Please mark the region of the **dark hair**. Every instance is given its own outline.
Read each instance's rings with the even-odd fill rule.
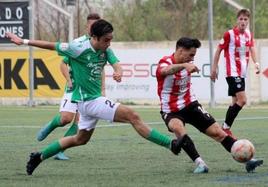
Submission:
[[[199,48],[201,45],[200,41],[198,39],[194,38],[183,37],[179,39],[176,44],[176,49],[178,49],[180,47],[184,48],[189,49],[193,47],[195,48]]]
[[[87,21],[92,20],[99,20],[100,19],[100,15],[97,13],[92,13],[87,16]]]
[[[248,17],[250,17],[250,13],[249,9],[243,9],[239,10],[237,14],[237,18],[242,15],[244,15]]]
[[[113,32],[113,27],[108,21],[101,19],[92,24],[91,28],[91,32],[90,32],[92,37],[95,36],[99,38],[100,37]]]

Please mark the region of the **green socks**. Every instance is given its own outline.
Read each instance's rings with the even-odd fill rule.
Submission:
[[[69,128],[67,132],[65,133],[64,137],[69,136],[75,135],[76,134],[78,129],[78,125],[75,123],[73,123]]]
[[[149,137],[147,138],[148,140],[157,144],[165,147],[169,149],[170,149],[171,142],[172,140],[171,138],[167,136],[162,134],[156,130],[155,129],[151,129],[153,130],[151,131]]]
[[[41,151],[42,156],[42,160],[44,160],[50,157],[51,157],[59,152],[63,151],[63,150],[60,145],[60,144],[58,140],[54,142],[49,145]]]
[[[60,114],[56,115],[52,120],[51,122],[50,120],[48,127],[47,127],[49,132],[53,131],[54,129],[61,126],[60,119]]]
[[[157,144],[165,147],[169,149],[170,149],[171,141],[172,141],[170,137],[167,136],[162,134],[156,130],[154,129],[152,129],[148,138],[147,138],[148,140]],[[51,157],[59,152],[63,151],[60,144],[58,140],[49,145],[41,151],[42,155],[42,159],[44,160],[50,157]],[[76,131],[77,130],[77,125],[75,124],[73,124],[66,133],[66,135],[69,131],[72,133],[68,135],[70,135]],[[75,125],[76,127],[74,127]]]

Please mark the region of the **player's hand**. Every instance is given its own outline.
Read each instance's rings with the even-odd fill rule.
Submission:
[[[211,73],[210,77],[213,82],[217,81],[215,80],[218,79],[218,75],[217,71],[211,71]]]
[[[259,74],[260,72],[260,67],[259,63],[255,63],[256,74]]]
[[[215,80],[218,79],[218,72],[217,68],[212,68],[210,77],[213,82],[217,81]]]
[[[198,67],[191,63],[185,63],[184,68],[185,66],[185,68],[188,72],[192,73],[196,72],[199,73],[200,69],[199,71]]]
[[[18,45],[22,45],[23,43],[23,39],[22,39],[16,35],[10,32],[6,32],[6,37],[9,38],[10,38],[11,42],[12,42]]]
[[[117,72],[114,72],[113,75],[113,79],[117,82],[121,82],[122,74]]]

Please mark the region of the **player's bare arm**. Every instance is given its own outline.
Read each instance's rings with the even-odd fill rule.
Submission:
[[[63,62],[61,62],[60,67],[61,72],[62,74],[65,78],[67,82],[68,88],[72,88],[73,84],[72,86],[72,81],[70,77],[68,65]]]
[[[214,58],[213,64],[211,68],[211,77],[210,75],[211,80],[215,82],[216,79],[218,79],[218,65],[220,57],[220,56],[222,49],[218,47],[215,53]]]
[[[116,64],[112,64],[112,67],[114,71],[113,75],[113,79],[118,82],[121,82],[122,76],[122,69],[119,63],[114,63]]]
[[[255,63],[256,74],[259,74],[260,72],[260,66],[258,62],[257,63],[257,59],[255,47],[250,47],[251,58],[252,58],[254,65]]]
[[[193,64],[189,63],[183,63],[179,64],[173,64],[162,68],[161,71],[161,75],[165,76],[167,75],[171,75],[176,73],[182,70],[182,69],[186,69],[187,71],[192,73],[196,72],[200,72],[199,71],[198,67]]]
[[[52,42],[37,40],[31,40],[23,39],[12,33],[8,32],[6,34],[7,39],[8,38],[10,38],[10,41],[16,44],[17,45],[23,45],[23,44],[37,47],[45,49],[55,50],[55,44],[56,43]]]
[[[162,67],[161,70],[161,75],[165,76],[167,75],[171,75],[185,68],[184,67],[182,64],[171,64],[173,65],[169,65],[165,67]]]

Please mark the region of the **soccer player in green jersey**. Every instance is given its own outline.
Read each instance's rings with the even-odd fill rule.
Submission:
[[[63,97],[62,96],[60,107],[59,114],[53,117],[53,119],[46,124],[37,134],[37,140],[40,141],[44,140],[53,130],[59,127],[63,127],[73,121],[73,123],[69,128],[64,135],[65,136],[71,136],[76,134],[77,132],[77,126],[79,118],[79,113],[77,112],[78,108],[77,107],[77,103],[72,103],[71,100],[74,84],[73,86],[72,75],[72,70],[68,67],[69,65],[69,59],[67,56],[62,62],[60,66],[60,69],[67,82],[66,85]],[[92,13],[87,16],[87,32],[90,33],[90,29],[92,24],[96,21],[100,19],[100,15],[96,13]],[[65,155],[63,151],[55,155],[54,158],[58,160],[67,160],[70,158]],[[102,95],[105,96],[105,73],[103,70],[102,77]],[[106,54],[112,56],[109,58],[115,58],[114,55],[111,50]],[[82,36],[77,40],[83,39],[81,38],[87,38],[91,37],[87,34]]]
[[[105,97],[101,96],[101,73],[105,64],[108,61],[113,69],[113,79],[118,82],[121,82],[122,74],[122,69],[116,58],[108,59],[110,58],[106,54],[109,49],[110,44],[113,37],[113,26],[108,22],[102,19],[95,22],[91,28],[91,40],[87,39],[75,40],[69,43],[58,43],[36,40],[29,40],[23,39],[11,33],[6,33],[6,36],[14,43],[18,45],[25,44],[45,49],[56,50],[59,54],[70,58],[70,66],[73,72],[73,76],[75,85],[72,97],[72,102],[77,102],[80,115],[80,119],[78,124],[79,130],[76,135],[64,137],[52,143],[39,152],[31,153],[26,167],[28,175],[31,175],[35,169],[41,162],[63,150],[65,150],[69,148],[86,144],[90,139],[94,131],[94,129],[99,119],[107,120],[117,122],[130,123],[140,136],[148,140],[171,150],[176,156],[180,151],[180,142],[176,139],[173,140],[169,137],[160,133],[156,130],[151,128],[143,122],[139,115],[132,109],[122,104],[113,102],[113,101]]]

